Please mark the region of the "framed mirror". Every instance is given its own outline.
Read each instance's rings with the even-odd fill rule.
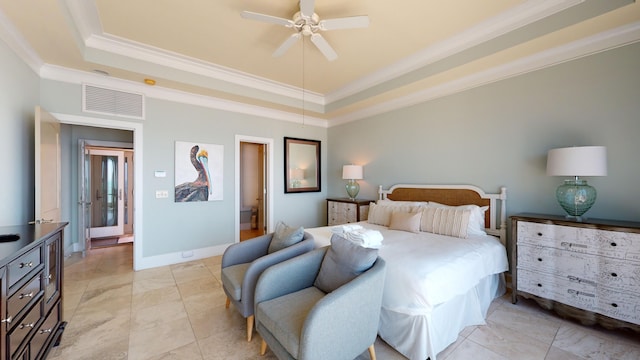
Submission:
[[[285,182],[285,193],[318,192],[321,190],[320,173],[321,155],[321,142],[316,140],[310,140],[285,137],[284,142],[285,164],[284,168]]]

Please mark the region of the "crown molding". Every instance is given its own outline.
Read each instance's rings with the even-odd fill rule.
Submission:
[[[634,43],[640,42],[640,21],[629,24],[535,54],[515,61],[491,68],[465,77],[419,91],[406,96],[388,101],[357,111],[330,119],[329,127],[336,126],[425,102],[488,84],[584,57]]]
[[[329,104],[340,100],[411,72],[493,39],[499,36],[523,27],[541,19],[580,4],[586,0],[552,0],[548,1],[531,0],[484,21],[452,37],[434,44],[418,52],[391,65],[362,78],[326,95],[326,103]]]
[[[328,127],[327,120],[297,113],[277,110],[208,96],[190,93],[173,89],[156,86],[151,87],[137,82],[114,78],[89,72],[80,71],[49,64],[45,64],[39,71],[41,78],[51,80],[80,85],[86,83],[98,86],[102,86],[112,89],[143,94],[146,97],[209,108],[243,114],[318,127]]]
[[[37,74],[44,63],[11,21],[7,18],[1,8],[0,11],[0,37],[16,54],[20,58]]]

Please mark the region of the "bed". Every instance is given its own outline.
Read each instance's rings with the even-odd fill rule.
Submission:
[[[489,194],[472,185],[415,185],[399,184],[384,190],[380,186],[378,202],[370,204],[369,219],[355,224],[367,229],[380,231],[384,238],[378,254],[388,263],[379,330],[379,336],[400,353],[412,360],[436,359],[436,355],[456,340],[460,332],[467,326],[484,324],[489,304],[505,292],[504,272],[508,270],[506,244],[506,188],[502,187],[499,193]],[[328,246],[335,226],[305,229],[314,236],[317,247]],[[415,218],[420,216],[420,230],[415,230]],[[409,222],[400,219],[412,218]]]

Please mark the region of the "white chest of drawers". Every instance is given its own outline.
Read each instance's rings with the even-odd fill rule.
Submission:
[[[360,221],[364,221],[368,219],[368,214],[369,204],[374,200],[352,200],[344,198],[331,198],[327,200],[327,218],[328,226],[341,225],[341,224],[352,223]]]
[[[553,310],[564,316],[576,319],[585,324],[600,324],[609,328],[624,327],[640,331],[640,223],[593,219],[577,222],[558,216],[531,214],[512,216],[512,250],[511,254],[512,290],[512,302],[516,303],[518,295],[533,299],[544,308]]]

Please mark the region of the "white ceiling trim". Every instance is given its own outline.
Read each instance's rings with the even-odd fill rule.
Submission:
[[[581,4],[585,0],[530,0],[522,4],[484,21],[452,37],[428,47],[419,52],[371,74],[355,81],[341,88],[326,95],[326,103],[330,104],[388,81],[458,53],[507,33],[574,6]]]
[[[0,38],[37,74],[39,74],[39,70],[45,64],[11,21],[7,18],[3,11],[0,8]]]
[[[336,126],[387,112],[414,105],[488,84],[566,62],[640,41],[640,21],[620,27],[538,53],[533,55],[446,83],[416,92],[406,96],[385,102],[341,116],[336,117],[330,120],[329,127]]]
[[[327,120],[310,116],[306,114],[283,111],[222,99],[175,90],[158,86],[153,87],[136,82],[62,67],[54,65],[46,64],[40,70],[40,76],[45,79],[80,85],[85,83],[123,91],[139,93],[151,98],[221,110],[237,113],[319,127],[328,127]]]
[[[581,3],[586,0],[529,0],[524,3],[477,25],[451,38],[429,47],[418,53],[370,75],[355,81],[342,88],[328,94],[322,94],[305,91],[305,101],[322,106],[321,107],[405,74],[494,38]],[[95,1],[65,0],[73,24],[82,38],[87,49],[94,49],[120,55],[125,54],[130,58],[191,73],[266,92],[279,96],[298,99],[302,89],[196,59],[143,44],[130,41],[104,32],[99,17]]]

